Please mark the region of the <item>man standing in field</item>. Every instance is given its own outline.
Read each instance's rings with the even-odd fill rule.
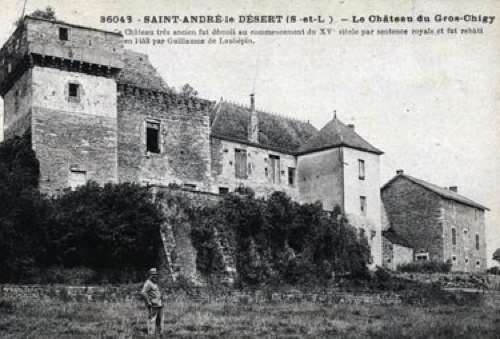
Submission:
[[[163,330],[163,307],[161,293],[159,288],[157,284],[158,278],[157,269],[152,267],[149,271],[149,276],[144,285],[141,294],[145,300],[148,311],[148,315],[147,326],[148,334],[162,334]]]

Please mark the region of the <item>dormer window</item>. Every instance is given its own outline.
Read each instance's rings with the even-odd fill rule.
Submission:
[[[62,41],[67,41],[68,39],[68,29],[63,27],[60,27],[59,30],[59,39]]]

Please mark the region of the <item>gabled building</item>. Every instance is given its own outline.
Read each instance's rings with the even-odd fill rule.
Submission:
[[[379,163],[381,152],[356,133],[353,125],[345,125],[335,117],[319,131],[309,123],[259,111],[255,107],[255,98],[252,94],[248,107],[223,101],[217,102],[178,94],[171,90],[149,61],[146,55],[125,50],[122,34],[32,17],[25,17],[22,23],[0,50],[0,94],[4,99],[4,136],[8,138],[29,132],[40,164],[42,190],[52,194],[68,187],[74,187],[91,180],[102,184],[108,182],[134,182],[153,185],[167,185],[175,183],[193,190],[224,194],[241,186],[252,187],[258,196],[266,196],[277,190],[284,191],[296,201],[308,203],[320,200],[327,211],[338,205],[345,211],[353,224],[366,234],[372,248],[373,264],[381,265],[381,225]]]
[[[399,170],[395,176],[381,188],[381,196],[388,223],[385,227],[389,227],[414,250],[414,261],[426,261],[451,262],[453,271],[469,272],[482,271],[486,270],[485,212],[488,208],[459,194],[456,186],[444,188],[410,176]]]

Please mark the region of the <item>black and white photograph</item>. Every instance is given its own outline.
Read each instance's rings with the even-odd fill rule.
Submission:
[[[94,0],[67,2],[60,0],[0,0],[0,279],[0,338],[499,338],[500,325],[500,0],[392,0],[273,0],[265,1]]]

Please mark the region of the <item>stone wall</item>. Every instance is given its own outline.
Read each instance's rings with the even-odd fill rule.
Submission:
[[[379,155],[354,149],[347,147],[342,147],[343,156],[344,194],[344,204],[345,212],[350,222],[353,226],[364,230],[368,240],[371,249],[372,261],[372,265],[382,265],[382,241],[381,224],[380,171]],[[364,176],[360,177],[359,164],[359,160],[364,160]],[[365,197],[365,210],[361,212],[361,197]]]
[[[306,292],[296,290],[292,291],[269,292],[259,291],[248,292],[228,289],[216,291],[200,289],[189,291],[163,288],[163,298],[168,305],[169,302],[226,303],[257,304],[266,303],[300,303],[304,302],[328,304],[361,304],[384,305],[388,306],[401,304],[401,299],[398,295],[391,293],[382,293],[348,292],[333,290],[325,290]],[[29,286],[7,285],[0,285],[0,297],[21,300],[30,300],[59,299],[63,301],[69,301],[92,302],[96,301],[113,302],[117,301],[134,303],[142,301],[140,294],[142,284],[119,286],[55,286],[33,285]]]
[[[3,126],[4,130],[4,138],[9,139],[16,135],[21,137],[29,129],[31,128],[31,116],[32,94],[32,74],[31,70],[27,70],[14,84],[10,90],[4,95],[4,122]]]
[[[337,204],[343,209],[344,205],[343,163],[341,148],[327,150],[298,156],[298,172],[297,179],[299,187],[300,199],[302,203],[313,203],[317,201],[322,202],[324,210],[332,211]]]
[[[383,255],[382,262],[382,266],[391,270],[397,270],[398,265],[409,263],[413,261],[413,257],[414,253],[413,249],[393,243],[386,238],[382,236],[382,249]]]
[[[441,205],[444,212],[443,227],[444,259],[452,262],[452,271],[473,272],[484,272],[487,267],[484,214],[484,210],[469,206],[450,200],[442,200]],[[453,244],[452,235],[452,229],[456,229],[456,245]],[[479,248],[476,248],[476,236],[479,236]]]
[[[69,24],[63,22],[46,20],[28,17],[25,20],[26,33],[29,44],[29,53],[42,55],[100,65],[116,68],[123,68],[123,61],[124,45],[122,35],[118,33],[105,31]],[[59,28],[65,28],[68,32],[68,40],[62,40],[59,37]]]
[[[32,143],[40,163],[41,178],[40,182],[41,190],[52,193],[69,186],[69,173],[77,171],[85,174],[85,180],[93,180],[101,184],[117,181],[117,138],[116,107],[116,85],[114,80],[85,74],[40,67],[33,67],[32,72],[33,83],[32,130]],[[79,84],[79,96],[77,100],[68,97],[68,87],[70,82]]]
[[[249,187],[253,189],[258,197],[267,197],[275,191],[283,191],[293,199],[298,201],[299,199],[297,180],[296,157],[292,155],[281,153],[267,149],[228,141],[213,137],[212,136],[211,141],[212,175],[212,187],[213,192],[219,192],[219,188],[226,188],[231,192],[240,186]],[[239,179],[236,175],[236,160],[235,153],[237,149],[245,151],[247,159],[246,164],[247,168],[245,177]],[[278,177],[273,181],[271,176],[270,161],[270,156],[278,156],[280,160],[280,173],[277,173]],[[290,184],[288,174],[289,168],[295,169],[295,175],[293,179],[293,184]]]
[[[415,255],[420,252],[425,252],[429,254],[429,260],[444,262],[443,251],[442,225],[443,213],[441,208],[440,197],[433,193],[403,178],[398,178],[382,191],[382,200],[388,216],[389,221],[395,232],[408,242],[410,246],[414,249]]]
[[[203,277],[197,270],[196,262],[198,253],[193,245],[191,236],[192,222],[184,209],[187,206],[194,208],[213,207],[222,199],[219,195],[210,193],[185,190],[159,186],[151,186],[157,200],[160,204],[166,216],[166,222],[160,226],[161,237],[163,242],[163,247],[160,259],[160,272],[162,281],[168,281],[175,282],[181,277],[197,285],[204,285],[206,277]],[[229,283],[233,283],[236,274],[234,249],[228,248],[226,242],[216,233],[216,237],[215,241],[219,244],[218,249],[223,260],[224,270],[223,276],[218,279]]]
[[[187,98],[170,93],[162,93],[145,90],[134,87],[120,85],[118,100],[118,158],[119,178],[121,182],[134,182],[166,185],[173,183],[194,185],[197,190],[210,191],[210,165],[209,124],[208,111],[211,103],[193,98]],[[152,122],[160,124],[160,153],[147,152],[146,137],[146,122]]]

